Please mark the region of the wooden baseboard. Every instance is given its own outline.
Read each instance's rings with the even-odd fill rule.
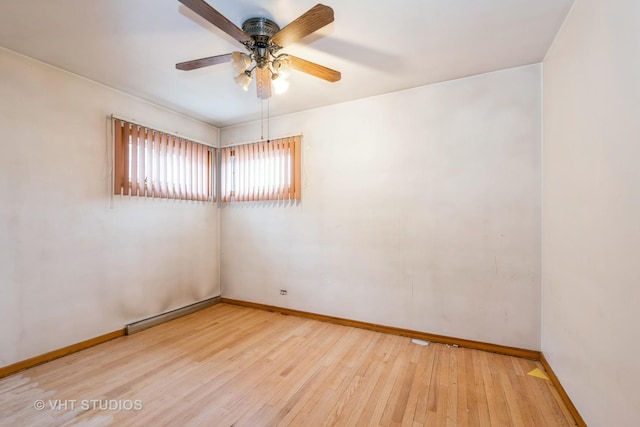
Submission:
[[[569,396],[561,384],[543,353],[541,353],[540,361],[544,368],[550,380],[555,387],[564,403],[576,422],[579,427],[587,427],[587,425],[575,406],[571,400]]]
[[[225,298],[221,298],[219,302],[223,303],[308,318],[331,323],[424,340],[434,342],[459,346],[479,350],[536,360],[541,362],[551,381],[579,427],[588,427],[558,379],[543,353],[539,351],[524,349],[446,336],[376,324],[346,319],[314,313],[244,301]],[[103,343],[125,335],[125,329],[121,329],[53,351],[0,368],[0,379],[21,371]]]
[[[9,365],[0,368],[0,379],[24,370],[65,356],[111,340],[125,335],[125,330],[123,329],[109,333],[62,348]]]
[[[381,332],[445,344],[456,345],[462,347],[536,360],[540,360],[541,352],[539,351],[518,348],[470,340],[393,327],[341,318],[319,314],[250,302],[230,299],[222,297],[221,302],[223,303],[270,311],[288,315],[293,315],[336,324]]]

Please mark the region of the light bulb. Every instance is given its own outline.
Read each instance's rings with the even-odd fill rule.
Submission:
[[[244,72],[239,73],[234,79],[237,84],[245,91],[248,91],[249,86],[251,82],[251,77],[250,73]]]
[[[275,59],[272,64],[274,71],[280,76],[286,78],[291,74],[291,69],[290,61],[286,57],[279,59]]]
[[[289,82],[281,75],[272,81],[275,94],[282,94],[286,92],[289,87]]]
[[[232,52],[232,65],[237,73],[242,73],[249,67],[252,62],[250,56],[240,52]]]

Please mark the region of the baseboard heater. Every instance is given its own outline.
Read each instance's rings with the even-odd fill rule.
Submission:
[[[164,313],[126,325],[125,329],[126,335],[130,335],[158,325],[198,311],[217,304],[220,302],[221,298],[222,297],[218,296],[180,308]]]

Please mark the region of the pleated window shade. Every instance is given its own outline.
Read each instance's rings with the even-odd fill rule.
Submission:
[[[200,201],[214,201],[215,151],[208,146],[177,136],[144,127],[118,119],[114,119],[114,194],[159,198],[167,198]]]
[[[291,137],[230,147],[222,147],[221,152],[220,177],[220,198],[221,202],[242,201],[283,200],[301,200],[301,176],[300,172],[301,144],[301,135]]]

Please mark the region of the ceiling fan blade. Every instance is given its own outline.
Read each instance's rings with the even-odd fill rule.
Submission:
[[[177,0],[197,14],[223,31],[232,37],[240,43],[253,41],[250,36],[249,36],[243,31],[203,0]]]
[[[256,68],[256,82],[257,94],[258,98],[263,99],[267,99],[271,96],[272,92],[271,77],[271,73],[268,69],[264,68]]]
[[[292,68],[325,80],[331,82],[338,82],[341,78],[341,73],[335,70],[323,66],[288,54],[287,56]]]
[[[272,37],[273,42],[282,47],[292,44],[330,23],[334,21],[334,16],[333,9],[322,4],[318,4],[286,26]]]
[[[220,55],[203,58],[189,61],[183,62],[176,64],[176,68],[180,70],[187,71],[205,67],[222,63],[229,62],[232,60],[232,54],[230,53],[228,54]]]

